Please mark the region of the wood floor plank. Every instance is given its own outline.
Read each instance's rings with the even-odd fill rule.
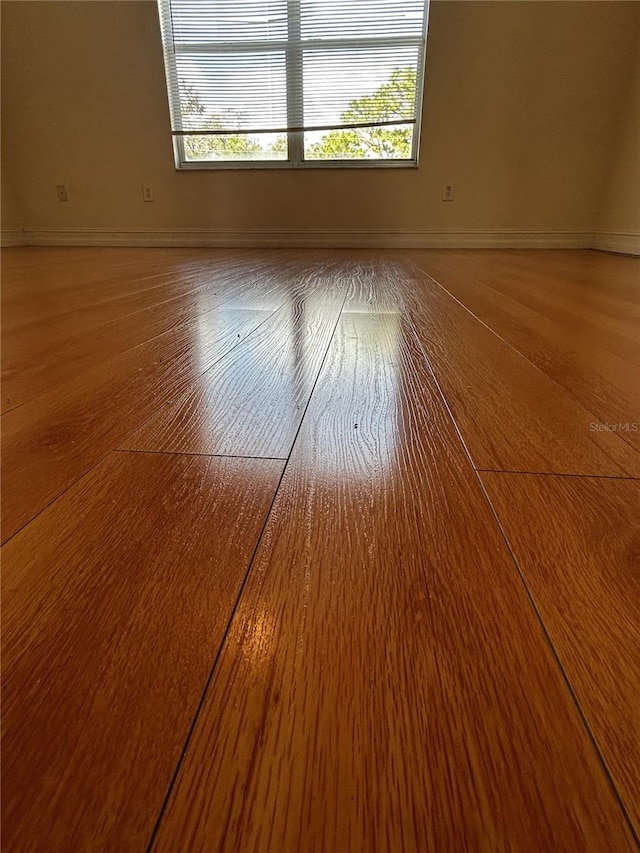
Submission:
[[[640,454],[614,431],[598,428],[599,418],[490,330],[431,279],[406,281],[408,310],[471,456],[478,469],[640,477]]]
[[[61,389],[55,389],[2,416],[2,537],[5,541],[121,442],[125,437],[176,395],[180,394],[203,372],[237,345],[271,315],[272,311],[222,309],[209,314],[200,326],[177,329],[174,334],[153,340],[79,376]]]
[[[121,446],[132,449],[284,458],[288,456],[341,309],[343,298],[321,297],[317,299],[300,297],[275,314],[258,329],[246,343],[201,376],[181,399],[164,408]]]
[[[8,312],[9,319],[4,322],[3,334],[9,346],[18,350],[26,338],[27,344],[34,337],[44,333],[52,343],[77,330],[80,324],[86,328],[95,327],[123,316],[141,311],[160,303],[199,289],[206,289],[210,286],[206,275],[193,274],[184,269],[177,281],[170,273],[159,276],[161,283],[147,287],[122,288],[122,279],[120,283],[120,289],[115,294],[86,300],[86,304],[73,293],[63,305],[58,305],[55,295],[50,295],[35,318],[22,311]]]
[[[538,259],[535,252],[526,252],[516,259],[518,275],[516,281],[517,288],[522,291],[522,279],[526,277],[530,281],[544,277],[545,286],[538,289],[550,301],[559,300],[559,304],[573,316],[587,316],[599,323],[599,314],[625,324],[624,329],[625,335],[631,330],[633,324],[640,316],[637,294],[638,277],[640,269],[640,263],[636,257],[612,254],[604,255],[589,251],[577,251],[562,253],[547,251]],[[499,263],[499,253],[494,253],[491,262],[494,267]],[[574,307],[572,301],[577,303]]]
[[[48,336],[31,335],[27,340],[31,345],[12,355],[10,346],[5,347],[3,354],[2,387],[3,411],[7,411],[74,378],[81,372],[109,360],[154,338],[172,331],[186,323],[206,327],[207,321],[204,316],[220,307],[255,308],[262,311],[279,307],[290,293],[290,283],[285,276],[270,277],[267,269],[253,270],[252,274],[247,274],[240,283],[222,281],[203,286],[88,330],[82,325],[77,333],[52,343]]]
[[[485,473],[482,479],[564,667],[640,836],[640,610],[640,557],[638,520],[640,516],[640,485],[638,481]]]
[[[167,298],[203,285],[221,283],[217,273],[224,271],[224,279],[229,285],[241,267],[252,265],[250,258],[209,256],[199,257],[197,250],[148,250],[143,254],[129,249],[123,257],[121,250],[93,249],[78,255],[78,250],[53,250],[28,255],[30,263],[20,265],[22,255],[12,256],[3,265],[3,282],[8,284],[2,295],[6,316],[2,320],[5,334],[44,320],[51,324],[78,310],[92,309],[98,316],[103,308],[108,311],[117,307],[117,303],[134,298],[142,300],[142,307],[158,303]]]
[[[640,259],[608,256],[605,265],[598,265],[597,253],[564,253],[527,252],[523,253],[477,251],[461,253],[409,253],[419,266],[448,289],[463,275],[469,276],[549,321],[560,325],[568,335],[598,347],[636,366],[640,366],[640,352],[638,346],[640,303],[638,292],[640,285]]]
[[[64,254],[52,256],[47,266],[38,265],[23,272],[20,290],[12,296],[6,294],[4,285],[7,275],[7,264],[3,264],[3,343],[6,355],[13,357],[27,351],[44,336],[49,344],[61,343],[70,335],[75,335],[79,328],[89,329],[179,298],[200,293],[203,300],[209,291],[221,288],[230,289],[255,284],[257,270],[268,279],[280,276],[276,258],[260,258],[258,264],[251,254],[225,258],[207,253],[202,257],[193,249],[190,258],[179,254],[175,258],[171,250],[163,250],[163,255],[151,266],[138,253],[138,264],[126,265],[124,269],[110,260],[111,250],[95,250],[92,264],[80,264],[77,270],[69,271],[65,263],[68,259],[62,250]],[[61,281],[71,280],[69,292],[60,297]],[[33,317],[29,305],[34,299],[39,309],[38,316]],[[46,276],[46,289],[38,277]],[[92,285],[94,275],[100,276],[96,285]],[[12,277],[19,277],[14,269]]]
[[[604,348],[591,335],[589,338],[543,316],[475,279],[457,276],[446,277],[446,289],[497,334],[590,411],[603,423],[631,423],[640,421],[640,387],[638,367]],[[640,431],[620,431],[619,436],[640,450]],[[640,354],[640,334],[637,347]]]
[[[3,548],[3,850],[12,851],[144,850],[185,740],[283,467],[278,461],[114,453]]]
[[[593,251],[487,250],[473,250],[453,253],[446,250],[438,252],[416,252],[431,264],[435,261],[452,270],[451,261],[459,261],[461,270],[472,273],[485,284],[494,279],[513,299],[528,293],[535,294],[550,311],[561,308],[574,321],[581,317],[592,319],[599,325],[600,314],[625,324],[624,329],[625,335],[630,331],[633,320],[639,317],[637,294],[639,263],[637,258],[613,254],[603,255]]]
[[[361,851],[603,851],[635,849],[622,813],[600,765],[473,472],[411,331],[397,315],[346,314],[342,317],[296,442],[227,641],[156,839],[154,851]]]
[[[122,317],[121,303],[114,319],[105,316],[99,305],[91,304],[79,314],[64,315],[61,324],[49,321],[22,325],[18,331],[3,334],[2,395],[3,411],[7,411],[73,377],[79,372],[111,358],[177,326],[181,322],[196,321],[197,317],[219,306],[266,309],[277,308],[288,294],[292,280],[286,271],[273,271],[271,262],[249,265],[248,258],[241,262],[220,264],[205,259],[198,263],[194,274],[191,265],[167,262],[166,283],[144,307],[128,305]],[[131,289],[126,278],[119,282],[123,293]],[[27,279],[24,286],[27,292],[31,291],[32,281]],[[22,306],[14,311],[5,308],[6,314],[21,313]]]

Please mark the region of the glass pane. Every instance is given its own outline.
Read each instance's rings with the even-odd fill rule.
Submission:
[[[181,46],[199,43],[210,43],[267,40],[287,40],[287,0],[209,0],[205,3],[200,0],[171,0],[172,23],[175,41]]]
[[[342,0],[301,0],[302,39],[361,39],[381,36],[420,37],[423,33],[425,10],[425,0],[356,0],[346,3]]]
[[[288,159],[287,139],[286,134],[226,134],[217,136],[189,135],[183,137],[185,162],[205,162],[236,161],[240,162],[255,161],[284,161]]]
[[[327,131],[306,132],[304,142],[304,160],[325,160],[412,159],[413,125],[391,125],[391,126],[368,128],[342,129]]]
[[[346,159],[351,160],[374,159],[412,159],[413,121],[416,117],[417,69],[419,62],[419,48],[414,46],[378,48],[306,51],[304,55],[304,122],[308,126],[390,123],[379,127],[340,128],[328,131],[309,131],[305,133],[305,159],[312,160]]]
[[[303,63],[304,73],[304,122],[308,128],[344,123],[411,120],[415,117],[417,68],[419,63],[419,49],[415,47],[386,47],[381,48],[305,51]]]
[[[285,52],[229,53],[184,54],[176,57],[176,66],[179,83],[180,110],[183,130],[274,130],[287,127]]]

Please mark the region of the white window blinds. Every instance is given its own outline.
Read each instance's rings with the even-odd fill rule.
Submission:
[[[421,104],[428,3],[423,0],[159,0],[172,129],[180,163],[259,161],[300,165],[331,161],[415,161]]]

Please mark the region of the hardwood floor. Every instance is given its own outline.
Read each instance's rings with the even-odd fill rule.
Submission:
[[[178,249],[16,249],[3,252],[3,850],[388,851],[619,851],[636,849],[640,832],[640,613],[638,609],[640,480],[639,405],[640,260],[589,251],[217,251]]]
[[[622,422],[633,420],[640,408],[640,386],[637,369],[640,365],[637,342],[640,320],[637,289],[621,288],[619,280],[608,281],[606,294],[597,288],[598,258],[594,269],[586,268],[577,283],[570,275],[553,270],[553,278],[546,273],[543,296],[536,278],[541,272],[535,267],[519,270],[513,261],[507,266],[503,253],[487,253],[452,265],[443,252],[420,265],[478,318],[553,381],[601,419]],[[636,259],[618,258],[616,275],[621,277],[625,268],[632,272]],[[640,432],[623,432],[618,435],[638,449],[640,445]]]
[[[162,409],[122,446],[135,449],[286,458],[289,454],[323,358],[340,314],[343,298],[333,299],[328,295],[315,302],[314,298],[294,297],[291,304],[279,309],[252,334],[235,359],[223,359],[200,377],[183,397]]]
[[[640,480],[548,477],[486,473],[481,477],[511,544],[522,573],[613,777],[636,826],[640,826],[640,729],[640,575],[637,570],[640,558]],[[537,520],[533,530],[530,519]]]
[[[3,558],[3,778],[3,850],[32,849],[32,845],[51,850],[144,849],[209,675],[282,470],[282,461],[113,452],[5,546]]]

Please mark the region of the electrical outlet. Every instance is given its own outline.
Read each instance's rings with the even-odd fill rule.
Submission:
[[[69,199],[67,189],[65,184],[56,185],[57,198],[59,202],[68,202]]]
[[[452,184],[447,184],[443,187],[442,196],[442,201],[454,201],[454,188]]]
[[[154,202],[154,196],[153,187],[149,184],[143,183],[142,188],[143,198],[144,202]]]

